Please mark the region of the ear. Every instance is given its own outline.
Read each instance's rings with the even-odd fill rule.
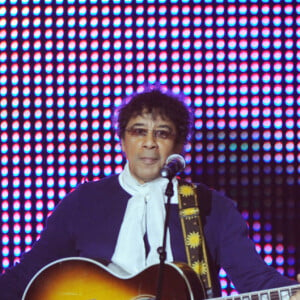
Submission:
[[[120,143],[123,155],[127,156],[126,155],[126,149],[125,145],[124,138],[121,138],[120,141]]]

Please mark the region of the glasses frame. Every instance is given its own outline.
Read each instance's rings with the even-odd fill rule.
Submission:
[[[157,139],[166,140],[173,138],[176,134],[170,130],[164,128],[158,129],[154,129],[152,130],[140,127],[129,127],[131,128],[126,128],[125,131],[129,133],[130,136],[134,137],[138,137],[142,138],[146,137],[149,133],[149,132],[153,132],[152,133],[153,138]]]

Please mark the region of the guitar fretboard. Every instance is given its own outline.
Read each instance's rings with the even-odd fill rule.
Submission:
[[[214,300],[289,300],[291,296],[295,294],[296,292],[300,291],[300,285],[291,285],[293,286],[288,286],[280,288],[271,289],[248,293],[238,294],[240,295],[234,295],[226,297],[214,298]]]

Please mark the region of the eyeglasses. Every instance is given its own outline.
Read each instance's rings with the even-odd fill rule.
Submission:
[[[138,128],[132,127],[124,130],[129,133],[131,136],[136,137],[143,137],[147,136],[149,131],[152,131],[153,137],[155,138],[164,140],[169,139],[175,136],[175,132],[174,134],[171,130],[165,129],[160,129],[150,130],[143,128]]]

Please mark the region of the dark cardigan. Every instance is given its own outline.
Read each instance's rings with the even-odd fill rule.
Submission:
[[[89,182],[81,185],[62,200],[48,219],[41,237],[34,245],[31,251],[23,255],[20,263],[0,277],[0,300],[19,300],[28,282],[37,271],[50,262],[60,258],[75,256],[79,256],[110,261],[113,253],[126,207],[127,201],[130,197],[121,187],[118,181],[118,177],[115,175],[96,182]],[[239,292],[246,292],[294,284],[295,282],[282,276],[274,269],[266,265],[255,250],[254,244],[248,237],[248,230],[245,222],[232,201],[216,191],[212,191],[210,197],[205,186],[199,185],[200,208],[204,225],[204,232],[209,252],[211,267],[215,282],[214,291],[215,296],[220,295],[220,288],[218,280],[218,273],[220,266],[225,270]],[[177,261],[186,262],[186,257],[177,205],[171,205],[170,224],[171,242],[174,260]]]

